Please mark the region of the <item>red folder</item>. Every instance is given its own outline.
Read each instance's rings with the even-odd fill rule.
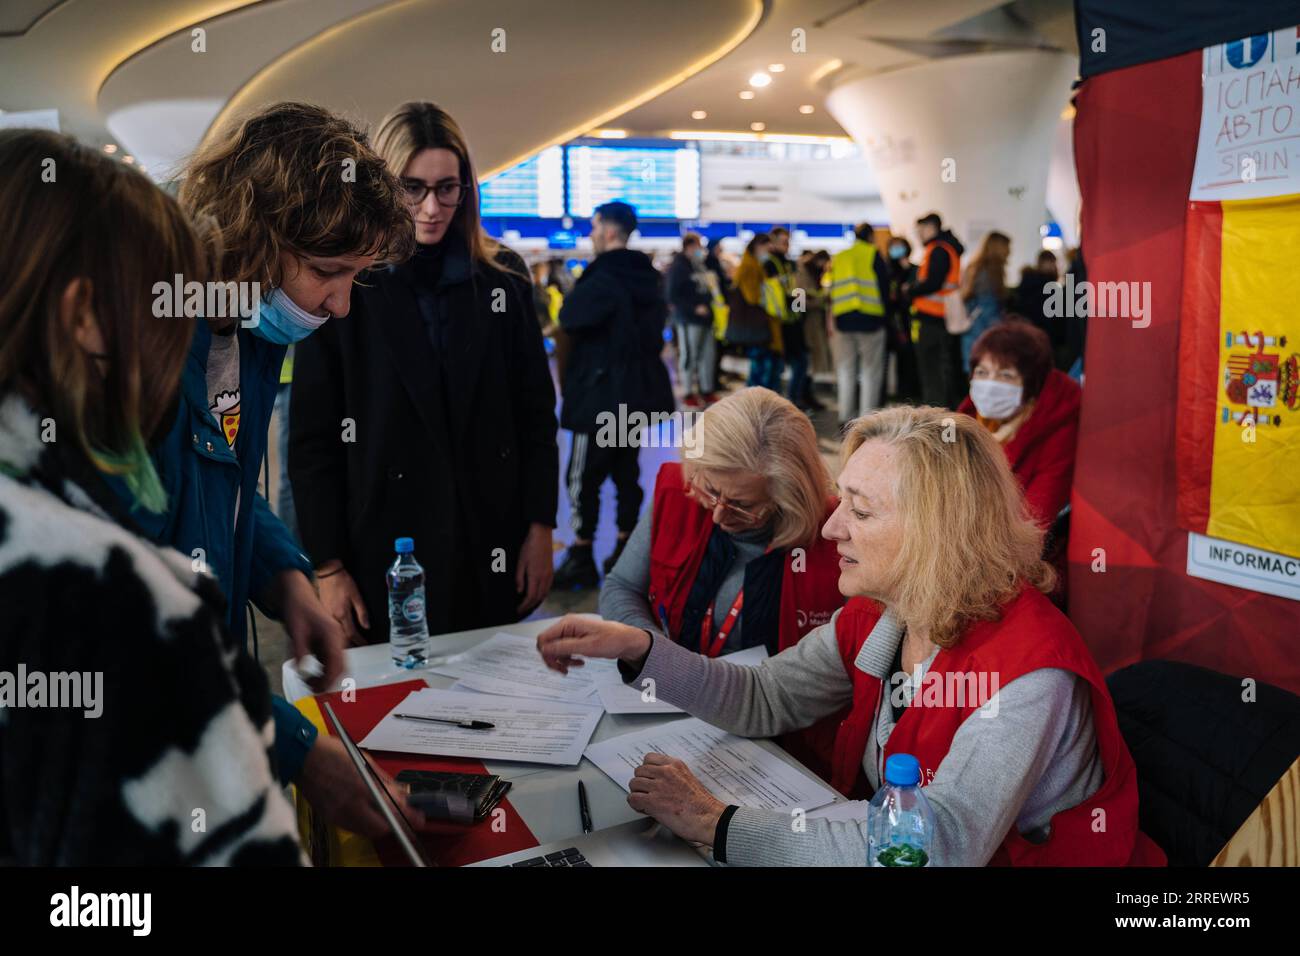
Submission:
[[[540,844],[507,798],[497,805],[505,815],[495,812],[482,822],[466,825],[451,823],[439,824],[437,833],[421,832],[419,836],[430,858],[440,866],[459,866]],[[422,680],[416,680],[315,696],[318,703],[327,701],[354,741],[359,742],[391,711],[412,692],[428,687]],[[482,762],[473,759],[387,752],[367,751],[371,760],[393,777],[403,769],[481,773],[488,772]],[[384,866],[404,866],[407,861],[394,839],[390,837],[375,842],[376,852]],[[332,732],[329,722],[325,721],[327,732]]]

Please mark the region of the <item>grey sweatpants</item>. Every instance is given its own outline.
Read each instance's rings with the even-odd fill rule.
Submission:
[[[678,322],[676,327],[679,357],[679,383],[688,395],[694,392],[705,394],[715,391],[714,368],[716,342],[711,325],[701,325]]]

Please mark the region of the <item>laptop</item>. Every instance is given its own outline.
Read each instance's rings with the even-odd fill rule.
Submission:
[[[706,848],[697,848],[675,836],[666,828],[651,819],[641,819],[559,841],[502,855],[475,863],[470,866],[543,867],[583,867],[590,866],[653,867],[712,866],[711,855]]]
[[[535,867],[644,866],[714,866],[707,848],[696,848],[672,834],[667,828],[650,819],[630,822],[560,841],[501,855],[471,864],[475,866]],[[335,714],[329,702],[322,702],[322,709],[366,785],[374,802],[412,866],[431,867],[436,865],[428,856],[415,832],[385,786]]]

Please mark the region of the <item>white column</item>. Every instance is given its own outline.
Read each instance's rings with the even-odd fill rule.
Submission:
[[[892,230],[917,242],[914,220],[934,210],[972,253],[987,232],[996,229],[1012,237],[1012,268],[1033,262],[1041,246],[1040,227],[1047,218],[1046,187],[1053,140],[1077,70],[1077,57],[1053,51],[1026,50],[948,57],[846,82],[830,91],[825,106],[842,127],[860,144],[877,178]]]

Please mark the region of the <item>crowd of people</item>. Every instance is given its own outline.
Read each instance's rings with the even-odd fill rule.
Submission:
[[[248,602],[282,622],[295,657],[317,656],[324,688],[341,674],[345,646],[388,640],[385,574],[395,536],[412,536],[427,561],[427,621],[432,634],[511,623],[535,611],[553,588],[599,587],[600,620],[566,616],[538,639],[547,665],[566,671],[575,656],[618,658],[626,681],[653,676],[661,697],[736,733],[774,737],[847,794],[878,787],[885,755],[905,749],[923,759],[943,862],[1123,863],[1151,856],[1137,828],[1135,780],[1104,682],[1059,605],[1061,520],[1069,501],[1080,400],[1071,333],[1054,327],[1036,298],[1057,268],[1049,253],[1008,292],[1009,239],[992,232],[963,272],[962,245],[935,214],[916,223],[920,263],[907,239],[860,225],[849,249],[791,257],[788,228],[753,235],[733,270],[717,246],[689,232],[664,275],[636,248],[637,211],[622,201],[602,204],[590,219],[594,257],[573,281],[561,262],[527,263],[483,230],[470,145],[451,115],[430,102],[396,106],[369,134],[322,108],[285,102],[240,119],[188,159],[175,200],[130,168],[53,132],[0,130],[0,202],[15,218],[0,239],[0,614],[0,666],[105,672],[104,719],[53,710],[14,710],[0,726],[0,855],[28,863],[293,863],[302,859],[283,785],[294,782],[324,821],[366,834],[385,828],[341,747],[271,692],[246,638]],[[863,836],[857,825],[821,822],[796,835],[782,816],[720,805],[681,767],[639,769],[631,804],[732,863],[861,862]],[[975,707],[937,717],[873,693],[892,674],[977,667],[1002,673],[1001,721],[977,720]],[[661,466],[645,509],[637,435],[602,438],[605,415],[672,413],[697,408],[697,455]],[[197,283],[257,284],[253,318],[211,306],[161,319],[148,291],[175,274]],[[815,375],[835,371],[842,469],[833,483],[814,429]],[[274,414],[285,444],[280,517],[257,490]],[[617,541],[598,571],[593,546],[604,479],[617,488]],[[559,568],[554,561],[562,428],[572,436],[564,477],[574,527]],[[718,377],[723,352],[749,360],[746,387],[725,388]],[[761,643],[773,659],[748,672],[721,658]],[[675,339],[677,392],[665,360],[665,326]],[[1089,813],[1110,813],[1107,832],[1089,839]],[[205,835],[188,825],[196,804],[208,814]],[[58,166],[57,185],[39,181],[47,158]],[[388,781],[415,826],[424,820]]]

